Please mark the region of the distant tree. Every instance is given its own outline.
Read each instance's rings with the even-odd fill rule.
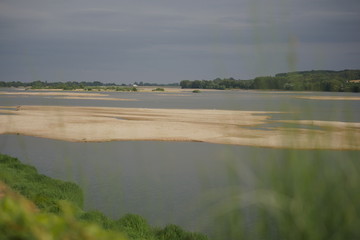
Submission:
[[[191,88],[192,84],[190,80],[182,80],[180,83],[181,88]]]

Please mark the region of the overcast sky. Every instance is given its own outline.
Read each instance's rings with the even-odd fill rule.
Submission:
[[[262,75],[273,75],[277,73],[298,70],[327,69],[331,70],[360,69],[360,0],[186,0],[179,1],[163,0],[9,0],[0,0],[0,81],[96,81],[122,83],[144,82],[171,83],[186,79],[192,80],[231,77],[238,79],[247,79]]]

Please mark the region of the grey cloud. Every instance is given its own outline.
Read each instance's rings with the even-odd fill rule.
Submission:
[[[308,63],[313,62],[315,46],[323,46],[326,56],[323,66],[325,68],[347,67],[352,68],[359,67],[355,59],[360,57],[360,53],[355,48],[359,46],[360,35],[357,29],[360,24],[359,14],[359,1],[347,0],[340,2],[336,0],[315,0],[311,1],[289,0],[271,0],[267,1],[255,0],[226,0],[222,1],[208,0],[188,0],[172,2],[165,0],[147,1],[143,0],[101,1],[88,0],[64,1],[23,0],[15,1],[3,0],[0,4],[0,56],[2,79],[29,79],[29,69],[34,67],[45,80],[51,80],[53,75],[61,68],[67,79],[86,80],[97,80],[110,81],[117,78],[126,81],[145,80],[143,81],[173,82],[186,78],[190,79],[233,76],[246,79],[261,74],[272,74],[288,70],[287,56],[290,51],[297,52],[299,69],[312,68]],[[295,49],[291,49],[291,39],[296,39]],[[29,67],[26,57],[33,60],[33,67]],[[341,61],[334,60],[334,56],[338,56]],[[351,53],[347,61],[345,56]]]

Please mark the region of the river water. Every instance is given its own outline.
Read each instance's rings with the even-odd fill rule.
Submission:
[[[236,186],[241,186],[243,190],[251,188],[253,178],[261,174],[261,162],[281,159],[285,161],[291,155],[296,155],[309,159],[315,159],[320,156],[330,160],[360,158],[360,151],[299,150],[275,149],[202,143],[176,142],[152,142],[134,141],[95,143],[75,143],[16,135],[0,135],[0,152],[16,157],[25,163],[33,165],[42,173],[55,178],[76,182],[84,190],[86,210],[99,210],[115,220],[126,213],[133,213],[142,215],[153,225],[163,226],[170,223],[178,224],[186,229],[211,233],[213,213],[211,203],[227,197],[223,190]],[[135,99],[138,101],[117,101],[64,99],[42,96],[0,96],[0,106],[42,105],[92,106],[162,108],[215,109],[274,111],[282,111],[282,114],[272,114],[273,119],[304,119],[360,122],[359,101],[338,100],[334,101],[298,99],[297,96],[359,96],[351,93],[307,93],[236,91],[216,91],[197,94],[189,93],[110,93],[110,97]]]

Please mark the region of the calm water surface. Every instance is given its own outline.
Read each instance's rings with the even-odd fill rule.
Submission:
[[[87,210],[97,209],[115,219],[126,213],[134,213],[142,215],[153,225],[178,224],[189,230],[210,232],[212,215],[209,193],[220,193],[215,198],[222,199],[227,197],[223,190],[231,186],[241,185],[244,189],[251,188],[253,178],[261,174],[258,162],[279,159],[286,160],[290,154],[297,154],[309,159],[315,159],[320,156],[325,157],[331,160],[360,158],[360,151],[297,151],[199,143],[165,142],[118,142],[96,143],[75,143],[15,135],[0,135],[0,152],[17,157],[24,162],[33,165],[42,173],[52,177],[76,182],[83,188],[85,195],[85,206]],[[295,96],[318,95],[332,95],[359,96],[351,93],[286,93],[220,91],[216,92],[195,94],[111,93],[109,97],[129,98],[139,100],[134,102],[58,99],[34,96],[30,97],[20,97],[0,96],[0,106],[35,105],[103,106],[119,107],[217,109],[273,111],[282,111],[287,113],[271,115],[275,119],[307,119],[360,122],[359,101],[327,101],[299,99]]]

